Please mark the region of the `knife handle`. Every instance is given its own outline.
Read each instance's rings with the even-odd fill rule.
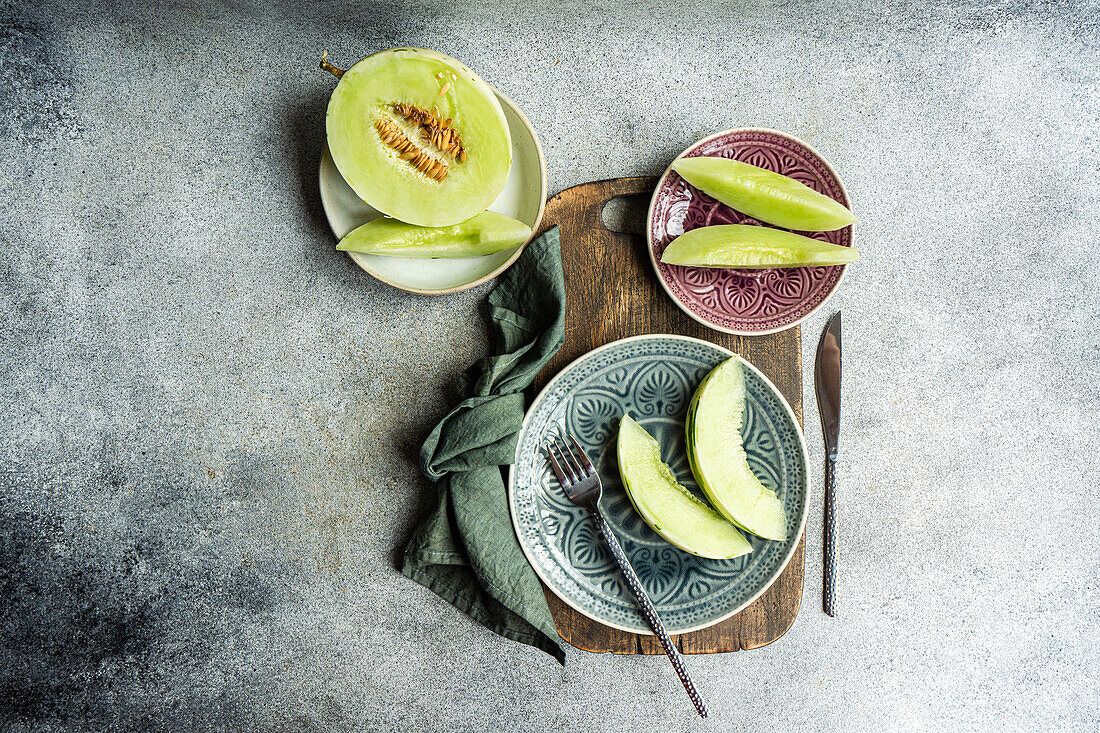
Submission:
[[[835,523],[834,486],[835,458],[827,457],[825,465],[824,510],[823,584],[823,610],[829,617],[834,617],[835,553]]]

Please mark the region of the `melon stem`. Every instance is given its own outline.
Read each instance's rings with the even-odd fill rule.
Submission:
[[[332,74],[339,79],[346,71],[337,67],[327,60],[327,51],[324,51],[322,57],[320,64],[320,68]]]

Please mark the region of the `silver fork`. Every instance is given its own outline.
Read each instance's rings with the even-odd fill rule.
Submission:
[[[591,512],[601,533],[605,539],[648,623],[658,638],[664,651],[669,658],[698,713],[703,718],[707,718],[707,708],[684,667],[682,658],[665,629],[653,605],[610,527],[602,515],[598,502],[602,495],[602,487],[598,474],[590,460],[573,437],[566,435],[572,447],[563,440],[554,439],[547,447],[548,455],[553,470],[566,495],[572,503],[585,508]]]

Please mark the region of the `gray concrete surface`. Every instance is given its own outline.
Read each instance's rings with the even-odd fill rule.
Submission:
[[[156,8],[47,2],[3,5],[0,15],[0,373],[0,726],[7,730],[942,730],[1096,730],[1100,724],[1099,370],[1100,31],[1096,4],[746,3],[557,3],[501,4],[174,3]],[[846,396],[839,484],[842,553],[837,621],[819,612],[820,493],[811,506],[804,608],[791,632],[768,649],[689,660],[714,716],[697,724],[666,660],[572,654],[564,670],[543,654],[493,636],[396,572],[397,555],[432,491],[413,465],[419,440],[450,404],[452,379],[485,349],[481,304],[488,286],[451,298],[412,297],[377,284],[335,251],[315,193],[324,104],[334,82],[315,68],[322,49],[341,62],[399,43],[432,47],[465,59],[519,103],[543,136],[552,190],[611,176],[658,173],[687,144],[722,127],[771,125],[807,139],[835,163],[856,204],[863,255],[833,302],[845,312]],[[815,467],[823,457],[807,369],[807,435]],[[804,362],[809,365],[824,313],[805,324]]]

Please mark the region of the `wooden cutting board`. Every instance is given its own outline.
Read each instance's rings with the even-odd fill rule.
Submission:
[[[643,197],[646,203],[656,184],[655,178],[620,178],[574,186],[548,199],[541,230],[559,226],[567,297],[564,345],[535,381],[531,394],[536,394],[559,370],[594,348],[624,337],[652,333],[680,334],[711,341],[740,354],[767,375],[788,400],[801,425],[802,413],[801,339],[799,326],[774,334],[752,337],[733,336],[714,331],[691,319],[663,292],[650,263],[645,235],[610,231],[602,221],[605,204],[616,197]],[[785,570],[768,591],[746,609],[727,620],[706,629],[673,637],[682,653],[714,653],[758,648],[776,640],[791,627],[800,608],[804,570],[804,536]],[[547,598],[562,639],[586,651],[626,654],[662,654],[656,637],[625,632],[602,625],[577,612],[546,590]],[[627,228],[644,233],[644,215],[638,214]]]

